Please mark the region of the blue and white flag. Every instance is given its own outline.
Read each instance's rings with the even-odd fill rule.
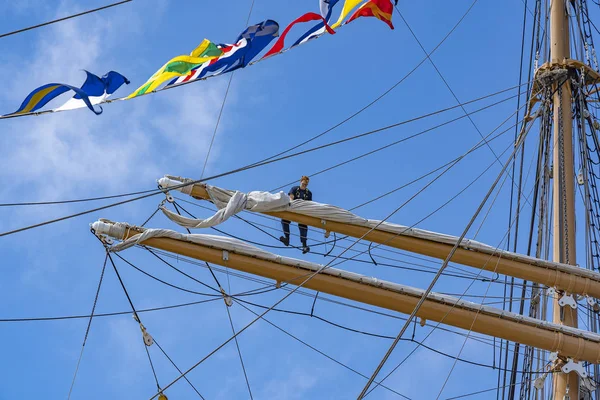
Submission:
[[[118,88],[124,84],[130,84],[129,80],[125,77],[117,72],[111,71],[101,77],[99,77],[85,70],[87,76],[86,80],[80,89],[80,90],[86,94],[88,100],[92,105],[96,105],[102,102],[115,92]],[[78,93],[61,106],[53,111],[62,111],[88,107],[83,97]]]
[[[291,47],[293,47],[306,42],[323,34],[326,33],[325,23],[320,22],[300,37]],[[340,0],[320,0],[320,12],[323,17],[328,24],[335,4]]]

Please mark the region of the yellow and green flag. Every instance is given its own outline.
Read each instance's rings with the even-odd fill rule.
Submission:
[[[189,56],[185,55],[178,56],[170,60],[150,77],[142,86],[128,96],[127,99],[133,98],[155,90],[163,83],[175,77],[186,75],[193,69],[212,59],[220,57],[223,53],[217,46],[205,38],[200,45],[191,52]]]

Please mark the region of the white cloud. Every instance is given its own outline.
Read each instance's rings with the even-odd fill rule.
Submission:
[[[161,93],[160,103],[163,112],[152,120],[152,125],[160,131],[182,158],[194,160],[194,164],[201,168],[204,162],[213,135],[218,114],[222,104],[224,93],[224,86],[222,81],[217,78],[212,82],[200,82],[187,86]],[[221,118],[216,136],[210,156],[209,162],[217,157],[219,150],[219,137],[228,124],[226,118]],[[232,97],[228,96],[226,107],[233,101]]]
[[[319,383],[319,377],[325,373],[325,369],[313,368],[306,368],[294,367],[287,370],[286,377],[267,380],[262,387],[260,398],[270,399],[291,400],[302,399],[307,398],[306,394]]]
[[[149,188],[153,186],[154,180],[163,174],[160,164],[168,161],[172,171],[182,165],[202,166],[212,135],[223,94],[222,83],[201,82],[186,88],[177,89],[157,95],[151,95],[152,99],[138,99],[125,103],[118,102],[105,106],[105,114],[95,117],[87,109],[37,117],[27,117],[2,122],[11,130],[0,142],[3,148],[9,149],[0,162],[0,177],[4,179],[15,178],[22,190],[27,189],[27,199],[57,199],[69,196],[85,197],[91,191],[125,191],[132,186],[147,182]],[[118,35],[114,29],[125,17],[129,26],[136,26],[136,17],[129,13],[116,13],[114,18],[104,18],[99,14],[78,18],[47,28],[47,34],[40,35],[33,54],[25,59],[0,66],[3,73],[14,77],[11,89],[3,93],[5,103],[17,106],[31,89],[50,82],[64,82],[76,84],[84,80],[83,68],[102,75],[115,65],[111,50],[117,43]],[[116,93],[122,96],[140,84],[140,76],[132,78],[127,71],[121,71],[134,82]],[[218,157],[218,137],[211,153],[211,161]],[[60,13],[73,12],[73,8],[61,7]],[[9,189],[5,189],[2,198],[9,198]],[[14,185],[10,188],[11,198],[16,189]],[[222,121],[220,135],[227,123]],[[15,70],[15,64],[26,67]]]

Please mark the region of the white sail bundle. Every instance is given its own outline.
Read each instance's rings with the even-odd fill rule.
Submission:
[[[225,221],[230,217],[244,210],[263,213],[285,211],[320,219],[324,222],[323,226],[326,230],[326,221],[336,222],[370,228],[403,236],[415,238],[453,246],[458,242],[458,237],[378,220],[367,219],[359,216],[345,209],[332,205],[310,201],[298,200],[291,201],[288,196],[281,192],[274,194],[268,192],[254,191],[246,194],[203,184],[212,202],[220,209],[208,219],[202,220],[183,217],[162,207],[162,211],[169,219],[186,228],[204,228],[214,226]],[[568,273],[584,276],[596,281],[600,279],[600,275],[593,271],[566,264],[549,261],[500,249],[474,240],[464,239],[458,244],[461,248],[542,267],[546,267]],[[165,177],[160,179],[159,183],[163,189],[174,188],[191,195],[192,185],[181,187],[182,181]]]

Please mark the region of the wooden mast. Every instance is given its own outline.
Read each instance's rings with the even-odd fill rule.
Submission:
[[[573,173],[574,169],[572,124],[573,120],[571,102],[571,88],[570,81],[568,78],[559,88],[557,83],[553,101],[553,125],[554,131],[553,148],[553,261],[576,265],[575,227],[574,178]],[[550,18],[551,44],[550,63],[563,64],[570,56],[569,22],[567,9],[570,4],[565,0],[552,0],[551,5]],[[579,377],[574,371],[568,374],[561,372],[554,375],[554,392],[553,399],[561,400],[566,399],[579,400]],[[577,328],[577,310],[569,307],[561,307],[555,298],[553,305],[553,322]]]

